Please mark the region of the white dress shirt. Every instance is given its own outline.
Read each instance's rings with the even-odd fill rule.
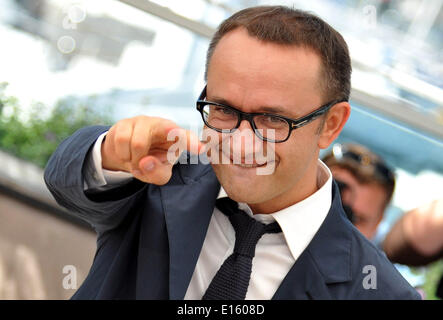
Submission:
[[[257,244],[252,266],[252,273],[246,299],[271,299],[292,266],[311,241],[323,222],[330,208],[332,199],[332,173],[320,159],[317,181],[318,190],[307,198],[282,210],[268,214],[254,214],[248,205],[244,203],[239,203],[239,207],[252,217],[263,223],[271,223],[276,221],[282,229],[282,233],[264,234]],[[212,279],[224,261],[233,251],[235,240],[235,232],[228,218],[218,209],[214,208],[205,239],[192,277],[184,299],[201,299]],[[103,133],[97,140],[90,157],[86,163],[88,173],[93,173],[85,177],[85,189],[92,188],[110,188],[126,181],[132,177],[130,173],[105,170],[101,168],[101,143],[106,133]],[[218,198],[227,196],[222,187],[219,193]]]

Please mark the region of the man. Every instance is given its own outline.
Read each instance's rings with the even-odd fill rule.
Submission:
[[[384,213],[391,200],[395,186],[395,177],[392,171],[379,156],[363,146],[355,144],[340,144],[336,143],[333,147],[331,151],[323,157],[324,163],[329,167],[334,178],[340,186],[342,201],[346,212],[353,223],[360,232],[369,239],[373,240]]]
[[[341,36],[322,20],[310,14],[280,6],[266,6],[242,10],[222,23],[212,40],[208,51],[206,75],[207,84],[197,104],[207,129],[216,134],[218,146],[210,150],[211,158],[217,160],[210,164],[172,164],[167,153],[176,142],[167,138],[172,131],[186,137],[186,149],[201,154],[205,148],[192,134],[161,118],[137,117],[120,121],[110,128],[92,127],[80,130],[61,144],[47,165],[44,179],[57,201],[94,226],[98,234],[97,252],[88,277],[73,298],[82,299],[382,299],[414,299],[419,297],[379,251],[354,229],[344,215],[338,191],[326,166],[318,160],[319,149],[328,147],[340,132],[350,113],[349,99],[351,66],[346,44]],[[254,149],[227,143],[239,133],[252,133]],[[245,159],[259,149],[265,153],[265,163],[254,160],[250,164]],[[257,175],[257,170],[269,165],[274,168],[270,174]],[[266,144],[255,147],[257,142],[266,140]],[[240,163],[232,160],[240,154]],[[374,273],[368,275],[368,265]]]

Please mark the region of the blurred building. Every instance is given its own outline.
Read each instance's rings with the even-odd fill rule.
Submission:
[[[0,161],[1,165],[0,176],[0,299],[69,299],[85,278],[90,268],[95,251],[95,234],[89,226],[71,218],[67,212],[57,206],[51,196],[45,189],[41,169],[31,164],[0,151]]]

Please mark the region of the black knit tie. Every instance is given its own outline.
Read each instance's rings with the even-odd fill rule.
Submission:
[[[276,233],[281,232],[280,226],[275,222],[267,225],[257,221],[238,208],[238,204],[230,198],[221,198],[216,201],[216,205],[229,219],[235,231],[236,239],[233,253],[226,259],[212,280],[206,292],[203,297],[203,300],[244,300],[248,289],[252,267],[252,260],[255,254],[255,250],[257,243],[263,234],[268,233]]]

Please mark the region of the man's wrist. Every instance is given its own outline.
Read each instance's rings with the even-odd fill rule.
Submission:
[[[121,171],[115,171],[103,169],[102,164],[101,147],[104,139],[105,139],[107,132],[103,132],[97,139],[86,162],[85,185],[85,189],[99,188],[108,187],[114,187],[126,183],[131,180],[134,176],[130,173]]]

